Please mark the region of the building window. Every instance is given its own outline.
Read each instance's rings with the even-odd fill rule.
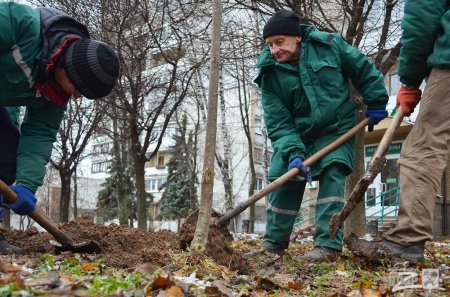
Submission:
[[[255,190],[258,191],[262,190],[265,186],[266,183],[265,183],[264,179],[260,178],[256,178]]]
[[[261,135],[262,135],[262,122],[261,118],[255,118],[255,133]]]
[[[102,161],[104,162],[100,162],[92,163],[92,165],[91,172],[94,173],[107,172],[107,171],[110,167],[110,161]]]
[[[254,162],[260,164],[264,163],[263,162],[263,156],[262,149],[258,148],[255,148],[254,151]]]
[[[273,153],[272,152],[268,152],[267,155],[267,162],[269,166],[271,163],[271,161]]]
[[[158,157],[157,161],[158,160],[156,168],[157,167],[163,167],[165,166],[164,157],[165,156],[158,156]]]
[[[147,192],[160,192],[160,189],[162,185],[166,182],[166,178],[160,177],[156,178],[153,178],[145,180],[145,188]]]
[[[93,152],[97,154],[100,154],[109,153],[110,149],[110,143],[100,143],[102,144],[97,144],[93,146]]]

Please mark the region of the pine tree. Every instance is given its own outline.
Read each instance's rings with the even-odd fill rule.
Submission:
[[[177,220],[179,228],[180,219],[185,218],[193,210],[198,208],[198,202],[196,186],[197,182],[194,166],[194,158],[193,149],[194,147],[192,130],[188,134],[187,127],[187,118],[184,114],[179,131],[174,137],[175,143],[172,148],[173,154],[167,165],[168,171],[167,181],[162,186],[165,190],[162,195],[161,202],[160,219]]]
[[[109,175],[101,186],[103,187],[98,194],[97,201],[97,213],[105,220],[109,220],[119,217],[119,224],[128,224],[130,217],[134,215],[133,210],[134,199],[133,190],[134,186],[131,174],[131,170],[118,170],[118,166],[114,160],[112,160],[110,169],[108,171]]]

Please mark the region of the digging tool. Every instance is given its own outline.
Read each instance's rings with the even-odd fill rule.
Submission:
[[[339,214],[334,214],[329,223],[330,238],[333,239],[342,224],[356,207],[359,202],[363,201],[365,192],[367,191],[368,187],[382,169],[386,161],[385,155],[393,139],[396,130],[400,125],[403,119],[403,113],[400,107],[398,108],[391,123],[383,136],[377,149],[368,165],[365,173],[355,186],[342,210]]]
[[[269,184],[261,190],[246,200],[227,212],[214,223],[219,227],[225,227],[229,222],[233,218],[262,198],[288,181],[296,177],[301,171],[297,168],[293,168]],[[311,156],[303,162],[305,167],[309,167],[329,153],[355,136],[357,132],[363,129],[369,122],[369,118],[366,118],[337,139],[320,150]]]
[[[94,241],[87,241],[79,243],[75,243],[64,233],[55,226],[47,216],[43,213],[36,207],[35,209],[29,216],[52,235],[58,242],[50,241],[50,243],[55,246],[56,250],[61,251],[68,251],[80,253],[100,253],[102,250],[98,243]],[[2,181],[0,179],[0,192],[6,199],[10,203],[14,203],[17,199],[17,194],[11,189]]]

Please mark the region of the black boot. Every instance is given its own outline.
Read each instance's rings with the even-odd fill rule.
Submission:
[[[2,233],[0,233],[0,254],[4,255],[13,254],[22,254],[22,249],[16,246],[9,244],[5,239]]]
[[[390,261],[394,263],[407,261],[412,264],[416,264],[424,261],[424,249],[425,241],[421,241],[411,245],[407,246],[391,241],[385,239],[374,241],[367,241],[359,238],[353,234],[344,239],[349,249],[356,255],[372,262],[376,262],[384,260]]]
[[[298,257],[298,260],[316,263],[323,262],[330,262],[334,261],[341,255],[341,251],[326,247],[319,246],[315,246],[312,250],[307,253],[303,255]]]

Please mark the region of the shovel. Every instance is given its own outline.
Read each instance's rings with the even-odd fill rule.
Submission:
[[[365,192],[367,191],[368,187],[382,169],[386,162],[385,155],[393,139],[396,130],[400,125],[403,119],[403,113],[400,107],[398,108],[390,125],[383,136],[377,149],[368,165],[365,173],[355,186],[353,190],[349,196],[345,205],[341,212],[338,214],[334,214],[330,221],[329,225],[330,239],[333,239],[342,224],[356,207],[359,202],[363,201]]]
[[[300,170],[297,168],[293,168],[269,184],[261,190],[243,202],[228,211],[216,221],[215,225],[223,228],[228,224],[230,220],[245,210],[259,200],[288,181],[300,174]],[[309,167],[332,151],[352,138],[369,123],[369,118],[366,118],[337,139],[320,150],[311,156],[303,162],[305,167]]]
[[[75,243],[64,233],[55,226],[47,216],[43,213],[36,207],[35,209],[29,216],[52,235],[58,242],[50,241],[51,244],[55,246],[56,250],[61,251],[69,251],[79,253],[100,253],[102,250],[98,243],[94,241],[88,241],[79,243]],[[9,203],[14,203],[17,199],[17,194],[11,189],[2,181],[0,179],[0,194],[4,196]]]

